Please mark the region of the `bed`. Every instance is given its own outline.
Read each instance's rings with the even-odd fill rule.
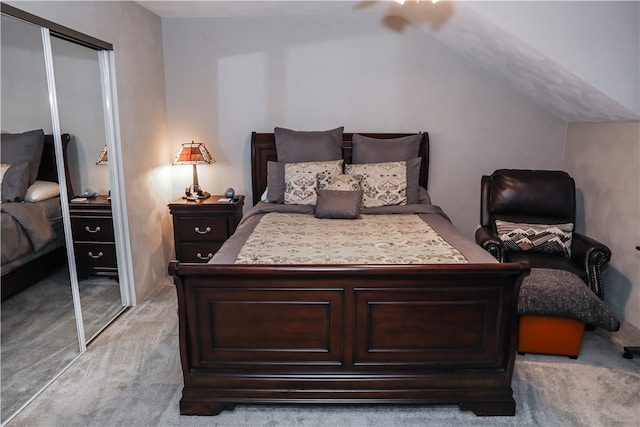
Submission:
[[[40,280],[66,262],[66,250],[60,198],[53,136],[39,130],[26,132],[19,134],[2,134],[3,175],[2,179],[1,248],[2,262],[1,293],[3,301]],[[66,158],[66,150],[71,138],[69,134],[63,134],[62,138],[67,187],[69,193],[73,191],[70,183]],[[33,149],[33,157],[24,161],[30,154]]]
[[[335,131],[343,164],[356,164],[356,149],[364,142],[383,143],[418,139],[418,161],[403,161],[406,172],[418,162],[419,200],[396,207],[364,208],[358,218],[380,215],[417,216],[404,212],[417,210],[420,218],[464,254],[464,262],[424,263],[419,259],[400,264],[380,263],[343,262],[295,263],[276,255],[259,259],[261,244],[267,244],[270,230],[260,225],[282,208],[291,219],[307,216],[311,222],[324,203],[318,173],[316,206],[274,203],[276,171],[284,165],[306,161],[289,155],[278,128],[272,133],[252,133],[251,141],[253,192],[254,207],[247,212],[236,231],[207,265],[171,261],[168,268],[177,288],[179,323],[179,343],[184,385],[180,406],[181,415],[215,415],[238,404],[298,404],[331,405],[377,404],[400,405],[457,405],[478,415],[515,415],[515,404],[511,383],[517,343],[517,303],[520,283],[530,270],[526,264],[500,264],[454,228],[440,209],[431,205],[426,191],[429,162],[429,134],[354,134]],[[300,134],[311,139],[304,153],[319,146],[316,135]],[[367,159],[359,147],[358,162]],[[253,245],[258,252],[242,254]],[[289,178],[295,175],[295,168],[287,169]],[[261,228],[263,233],[256,241],[253,236]],[[287,250],[293,245],[278,243]]]

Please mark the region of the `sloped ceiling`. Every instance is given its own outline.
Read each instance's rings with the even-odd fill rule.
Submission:
[[[404,6],[392,1],[139,1],[141,5],[164,18],[260,16],[314,14],[377,13],[391,30],[402,31],[406,25],[413,25],[495,74],[567,122],[601,122],[636,121],[640,119],[640,2],[438,2],[406,0]]]

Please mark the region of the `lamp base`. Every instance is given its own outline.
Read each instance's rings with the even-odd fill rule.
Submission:
[[[187,187],[185,190],[185,196],[182,197],[185,199],[194,201],[195,200],[201,200],[206,199],[210,197],[210,193],[204,191],[199,188],[194,188],[194,186],[190,186],[192,187]]]

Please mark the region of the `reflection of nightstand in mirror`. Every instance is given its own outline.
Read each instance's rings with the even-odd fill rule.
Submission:
[[[79,278],[91,275],[106,275],[113,276],[117,279],[118,273],[110,196],[99,195],[93,198],[86,198],[72,199],[69,205],[76,263]]]

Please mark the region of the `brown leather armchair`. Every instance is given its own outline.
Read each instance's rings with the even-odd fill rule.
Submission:
[[[576,200],[575,183],[572,177],[561,171],[500,169],[489,176],[483,176],[481,182],[481,223],[475,234],[476,242],[501,262],[529,261],[531,268],[549,268],[569,271],[579,276],[599,298],[603,300],[604,292],[600,269],[610,261],[611,251],[606,245],[573,230],[570,249],[570,257],[557,253],[506,250],[505,245],[496,231],[496,219],[513,223],[542,224],[547,225],[573,223],[575,228],[576,210]]]

